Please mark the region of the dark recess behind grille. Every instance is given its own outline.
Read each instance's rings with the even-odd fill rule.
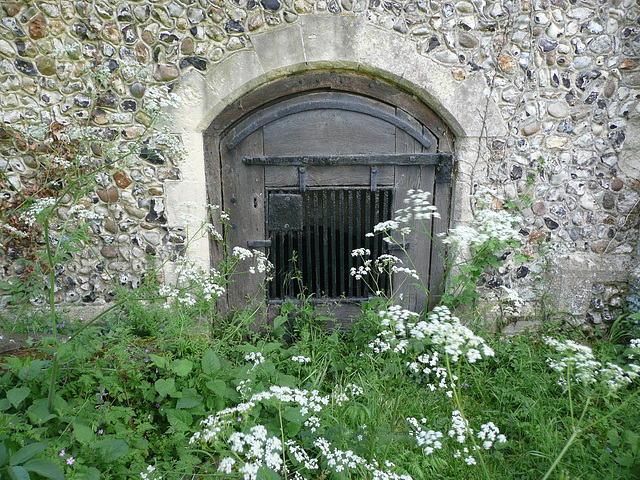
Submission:
[[[366,188],[334,188],[330,189],[308,189],[303,192],[283,189],[269,190],[269,197],[285,194],[302,196],[303,222],[301,229],[286,229],[279,226],[289,224],[285,218],[276,220],[277,229],[269,230],[271,245],[269,257],[275,268],[274,279],[269,285],[269,299],[276,301],[295,297],[302,294],[324,299],[337,299],[341,298],[361,300],[369,297],[371,293],[364,281],[359,281],[349,274],[351,269],[363,264],[359,257],[352,257],[351,252],[357,248],[369,248],[372,260],[385,253],[382,235],[364,236],[378,223],[392,218],[393,190],[389,188],[373,190]],[[388,289],[389,279],[385,276],[380,278],[378,288],[384,292]]]

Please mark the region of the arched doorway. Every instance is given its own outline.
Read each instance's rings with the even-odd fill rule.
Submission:
[[[220,204],[230,216],[229,245],[262,249],[275,265],[274,278],[266,293],[268,302],[275,306],[288,298],[304,292],[320,302],[339,302],[343,311],[339,316],[348,316],[349,306],[359,309],[359,303],[372,293],[348,273],[355,264],[350,252],[355,248],[368,248],[374,257],[389,252],[385,243],[366,236],[378,222],[392,219],[395,210],[402,207],[408,189],[429,191],[442,218],[434,222],[430,234],[434,238],[448,227],[451,204],[451,191],[453,138],[448,128],[433,112],[411,95],[389,83],[358,73],[316,71],[291,76],[268,83],[238,99],[221,112],[204,133],[207,192],[210,202]],[[443,258],[436,244],[427,238],[409,235],[404,241],[419,273],[427,282],[430,292],[429,304],[433,304],[441,293],[444,270]],[[229,287],[227,301],[230,306],[243,307],[246,298],[265,295],[259,286],[264,279],[257,275]],[[402,287],[403,304],[414,311],[427,307],[427,295],[406,283]],[[210,256],[216,263],[222,256],[214,245]]]

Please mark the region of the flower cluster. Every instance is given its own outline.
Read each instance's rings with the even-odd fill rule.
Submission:
[[[364,248],[353,249],[351,253],[352,257],[360,257],[363,261],[363,265],[356,267],[351,267],[349,274],[357,280],[363,280],[365,277],[373,272],[378,275],[383,274],[395,274],[402,273],[419,280],[419,276],[415,270],[397,265],[403,263],[402,259],[390,254],[383,254],[379,256],[374,260],[368,258],[371,254],[371,250]]]
[[[142,472],[141,471],[140,476],[142,480],[161,480],[163,476],[158,475],[157,477],[154,473],[156,469],[154,465],[148,465],[146,471],[147,472]]]
[[[232,249],[232,256],[239,261],[241,261],[252,258],[255,260],[255,266],[250,266],[248,270],[250,274],[263,273],[269,274],[273,268],[273,266],[269,261],[267,257],[264,253],[257,250],[251,250],[237,246]]]
[[[98,220],[103,218],[103,216],[87,209],[85,205],[80,203],[73,206],[69,209],[68,214],[69,216],[74,215],[80,220],[85,221],[94,220]]]
[[[265,359],[261,352],[252,352],[244,356],[244,360],[248,362],[252,362],[253,364],[252,369],[254,369],[260,364],[265,362]]]
[[[259,403],[272,399],[276,399],[283,403],[294,403],[300,406],[300,412],[304,417],[310,413],[317,413],[321,411],[323,407],[329,404],[329,396],[320,396],[317,390],[310,391],[281,386],[271,386],[269,390],[254,394],[250,398],[247,402],[239,404],[235,407],[222,410],[200,422],[203,427],[202,432],[196,432],[191,438],[189,443],[192,444],[198,442],[211,443],[223,429],[234,422],[227,417],[233,417],[252,409]]]
[[[465,446],[469,437],[474,435],[474,431],[470,426],[468,421],[466,421],[459,410],[452,411],[451,427],[447,432],[447,437],[454,439],[463,449],[457,448],[453,456],[455,458],[464,458],[465,463],[469,465],[474,465],[477,463],[475,458],[473,452],[481,448],[488,450],[492,448],[496,442],[502,444],[507,442],[505,435],[501,434],[498,427],[491,421],[482,425],[480,431],[476,433],[476,438],[482,441],[482,447],[477,445],[469,446]],[[427,422],[427,418],[422,418],[420,424],[415,418],[411,417],[406,419],[413,428],[410,432],[410,435],[416,438],[418,446],[421,447],[426,455],[432,454],[435,449],[442,449],[445,436],[441,431],[427,430],[423,427]]]
[[[332,394],[333,399],[338,406],[343,406],[344,403],[349,401],[351,396],[351,398],[358,396],[363,395],[364,391],[361,387],[352,383],[348,383],[343,389],[340,385],[336,385]]]
[[[249,433],[235,432],[230,435],[228,442],[231,446],[231,451],[244,458],[243,465],[239,467],[238,472],[243,474],[245,480],[255,480],[261,467],[265,466],[270,469],[277,472],[280,471],[283,465],[282,453],[283,447],[280,439],[274,436],[269,436],[266,428],[262,425],[257,425],[250,428]],[[233,457],[227,457],[222,459],[219,465],[218,470],[226,474],[231,474],[236,461]]]
[[[414,429],[409,432],[411,436],[415,437],[419,447],[423,447],[424,455],[429,455],[433,453],[434,449],[442,449],[442,442],[439,440],[443,438],[443,433],[438,431],[423,429],[416,419],[410,416],[407,420]],[[422,418],[420,423],[426,424],[428,419]]]
[[[292,356],[291,359],[294,362],[303,364],[306,363],[310,363],[311,361],[311,359],[307,357],[301,356]]]
[[[470,225],[464,225],[451,229],[448,234],[442,240],[443,243],[455,246],[464,251],[468,249],[477,250],[490,241],[500,244],[507,244],[518,241],[519,233],[512,225],[518,222],[518,218],[504,210],[493,211],[484,209],[477,212],[474,219]]]
[[[324,438],[319,438],[314,441],[314,446],[319,449],[326,462],[329,469],[336,473],[344,472],[349,470],[362,469],[370,472],[373,479],[396,480],[411,480],[411,477],[407,475],[399,475],[389,471],[381,471],[376,461],[370,463],[350,450],[344,451],[332,447],[330,443]]]
[[[494,356],[494,351],[490,348],[482,337],[476,335],[468,328],[462,324],[458,318],[451,314],[450,310],[446,306],[435,307],[428,317],[428,322],[422,321],[414,325],[410,332],[412,336],[419,339],[427,337],[435,344],[443,348],[445,353],[451,356],[452,362],[457,362],[461,356],[466,356],[468,362],[473,363],[483,358]]]
[[[24,212],[20,216],[20,220],[30,227],[34,226],[37,220],[37,217],[44,211],[53,207],[56,203],[56,199],[52,197],[37,198],[34,203]]]
[[[182,100],[180,96],[170,91],[169,86],[165,85],[158,85],[148,88],[144,97],[144,110],[153,115],[159,114],[163,109],[172,108],[176,108],[180,106],[182,102]]]
[[[610,362],[603,364],[595,358],[591,348],[577,343],[571,340],[562,341],[547,337],[544,342],[553,348],[560,354],[558,358],[548,358],[547,362],[552,369],[562,373],[566,371],[579,382],[589,386],[595,384],[606,387],[607,391],[614,392],[620,388],[633,382],[640,374],[640,365],[632,364],[628,365],[628,370]],[[564,386],[568,379],[563,376],[559,380],[559,384]]]
[[[412,220],[430,220],[434,218],[441,218],[435,206],[431,204],[430,200],[431,192],[427,192],[420,190],[414,190],[412,189],[407,192],[408,197],[403,200],[407,207],[396,211],[396,221],[403,223],[408,223]]]
[[[220,274],[216,270],[212,269],[210,273],[206,273],[203,269],[196,267],[192,261],[185,260],[184,262],[176,267],[176,282],[175,287],[166,284],[160,287],[159,292],[160,295],[166,297],[165,308],[169,308],[176,302],[190,307],[195,305],[199,299],[207,301],[211,301],[215,300],[225,293],[225,288],[219,284]],[[191,290],[199,293],[192,293],[186,290]]]

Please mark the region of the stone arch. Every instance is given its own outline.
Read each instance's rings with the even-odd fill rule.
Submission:
[[[172,113],[172,130],[181,137],[187,153],[185,162],[181,166],[181,180],[166,182],[168,226],[183,226],[186,201],[197,204],[187,212],[204,219],[204,206],[207,202],[203,134],[216,117],[229,105],[260,85],[296,73],[308,71],[337,69],[370,74],[392,83],[414,95],[444,120],[455,136],[455,157],[457,165],[451,221],[457,223],[471,217],[470,205],[464,200],[471,191],[473,172],[483,160],[482,139],[504,135],[506,130],[499,111],[491,98],[491,92],[482,74],[478,72],[470,75],[463,81],[456,80],[449,69],[419,53],[413,40],[370,24],[363,17],[310,14],[300,16],[300,22],[250,36],[252,49],[238,51],[204,74],[193,70],[183,78],[177,90],[183,98],[183,105]],[[189,245],[189,255],[198,265],[209,266],[209,247],[203,240]]]

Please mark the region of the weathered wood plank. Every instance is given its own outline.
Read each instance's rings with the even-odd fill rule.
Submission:
[[[370,167],[366,166],[353,166],[349,167],[339,166],[334,167],[305,167],[307,176],[306,183],[307,187],[338,186],[370,186]],[[283,166],[269,166],[265,168],[265,186],[270,188],[285,187],[299,187],[299,175],[297,167]],[[394,170],[392,166],[379,166],[378,169],[378,175],[377,184],[380,186],[386,186],[393,185],[394,181]]]
[[[433,202],[442,218],[433,220],[432,235],[434,241],[434,245],[431,252],[430,281],[430,287],[431,293],[428,308],[433,308],[439,303],[444,290],[446,262],[445,253],[445,249],[439,234],[448,232],[451,203],[451,183],[435,183],[434,198]]]
[[[392,145],[394,140],[395,130],[394,126],[380,119],[354,112],[337,110],[317,110],[303,112],[280,119],[265,126],[265,155],[331,155],[393,153]]]
[[[407,255],[398,251],[393,253],[404,261],[406,267],[415,269],[423,283],[422,288],[416,285],[416,280],[403,274],[396,275],[394,279],[394,285],[401,285],[397,292],[403,296],[402,304],[408,309],[419,312],[423,310],[427,303],[427,294],[423,288],[429,288],[430,278],[431,239],[418,231],[423,227],[423,221],[418,224],[411,222],[412,232],[404,237],[395,232],[394,237],[398,242],[410,243],[410,247]],[[414,166],[408,167],[396,166],[396,189],[395,206],[396,210],[404,208],[408,190],[414,190],[433,191],[435,175],[435,168],[431,166],[422,167]],[[396,147],[397,153],[420,153],[423,149],[422,145],[402,131],[397,131],[396,136]],[[418,127],[418,122],[403,111],[398,109],[397,114],[407,121],[415,122]]]
[[[263,155],[263,130],[258,130],[248,137],[232,151],[228,151],[224,146],[220,147],[223,162],[222,173],[223,205],[225,210],[229,215],[229,222],[231,227],[228,231],[227,243],[230,249],[236,246],[247,248],[247,241],[265,239],[265,207],[264,166],[247,166],[241,161],[245,156],[258,155]],[[240,309],[249,304],[248,299],[261,300],[263,295],[262,285],[264,281],[264,275],[244,273],[240,276],[236,276],[228,289],[228,300],[230,305]],[[248,265],[241,264],[238,271],[247,271]]]

